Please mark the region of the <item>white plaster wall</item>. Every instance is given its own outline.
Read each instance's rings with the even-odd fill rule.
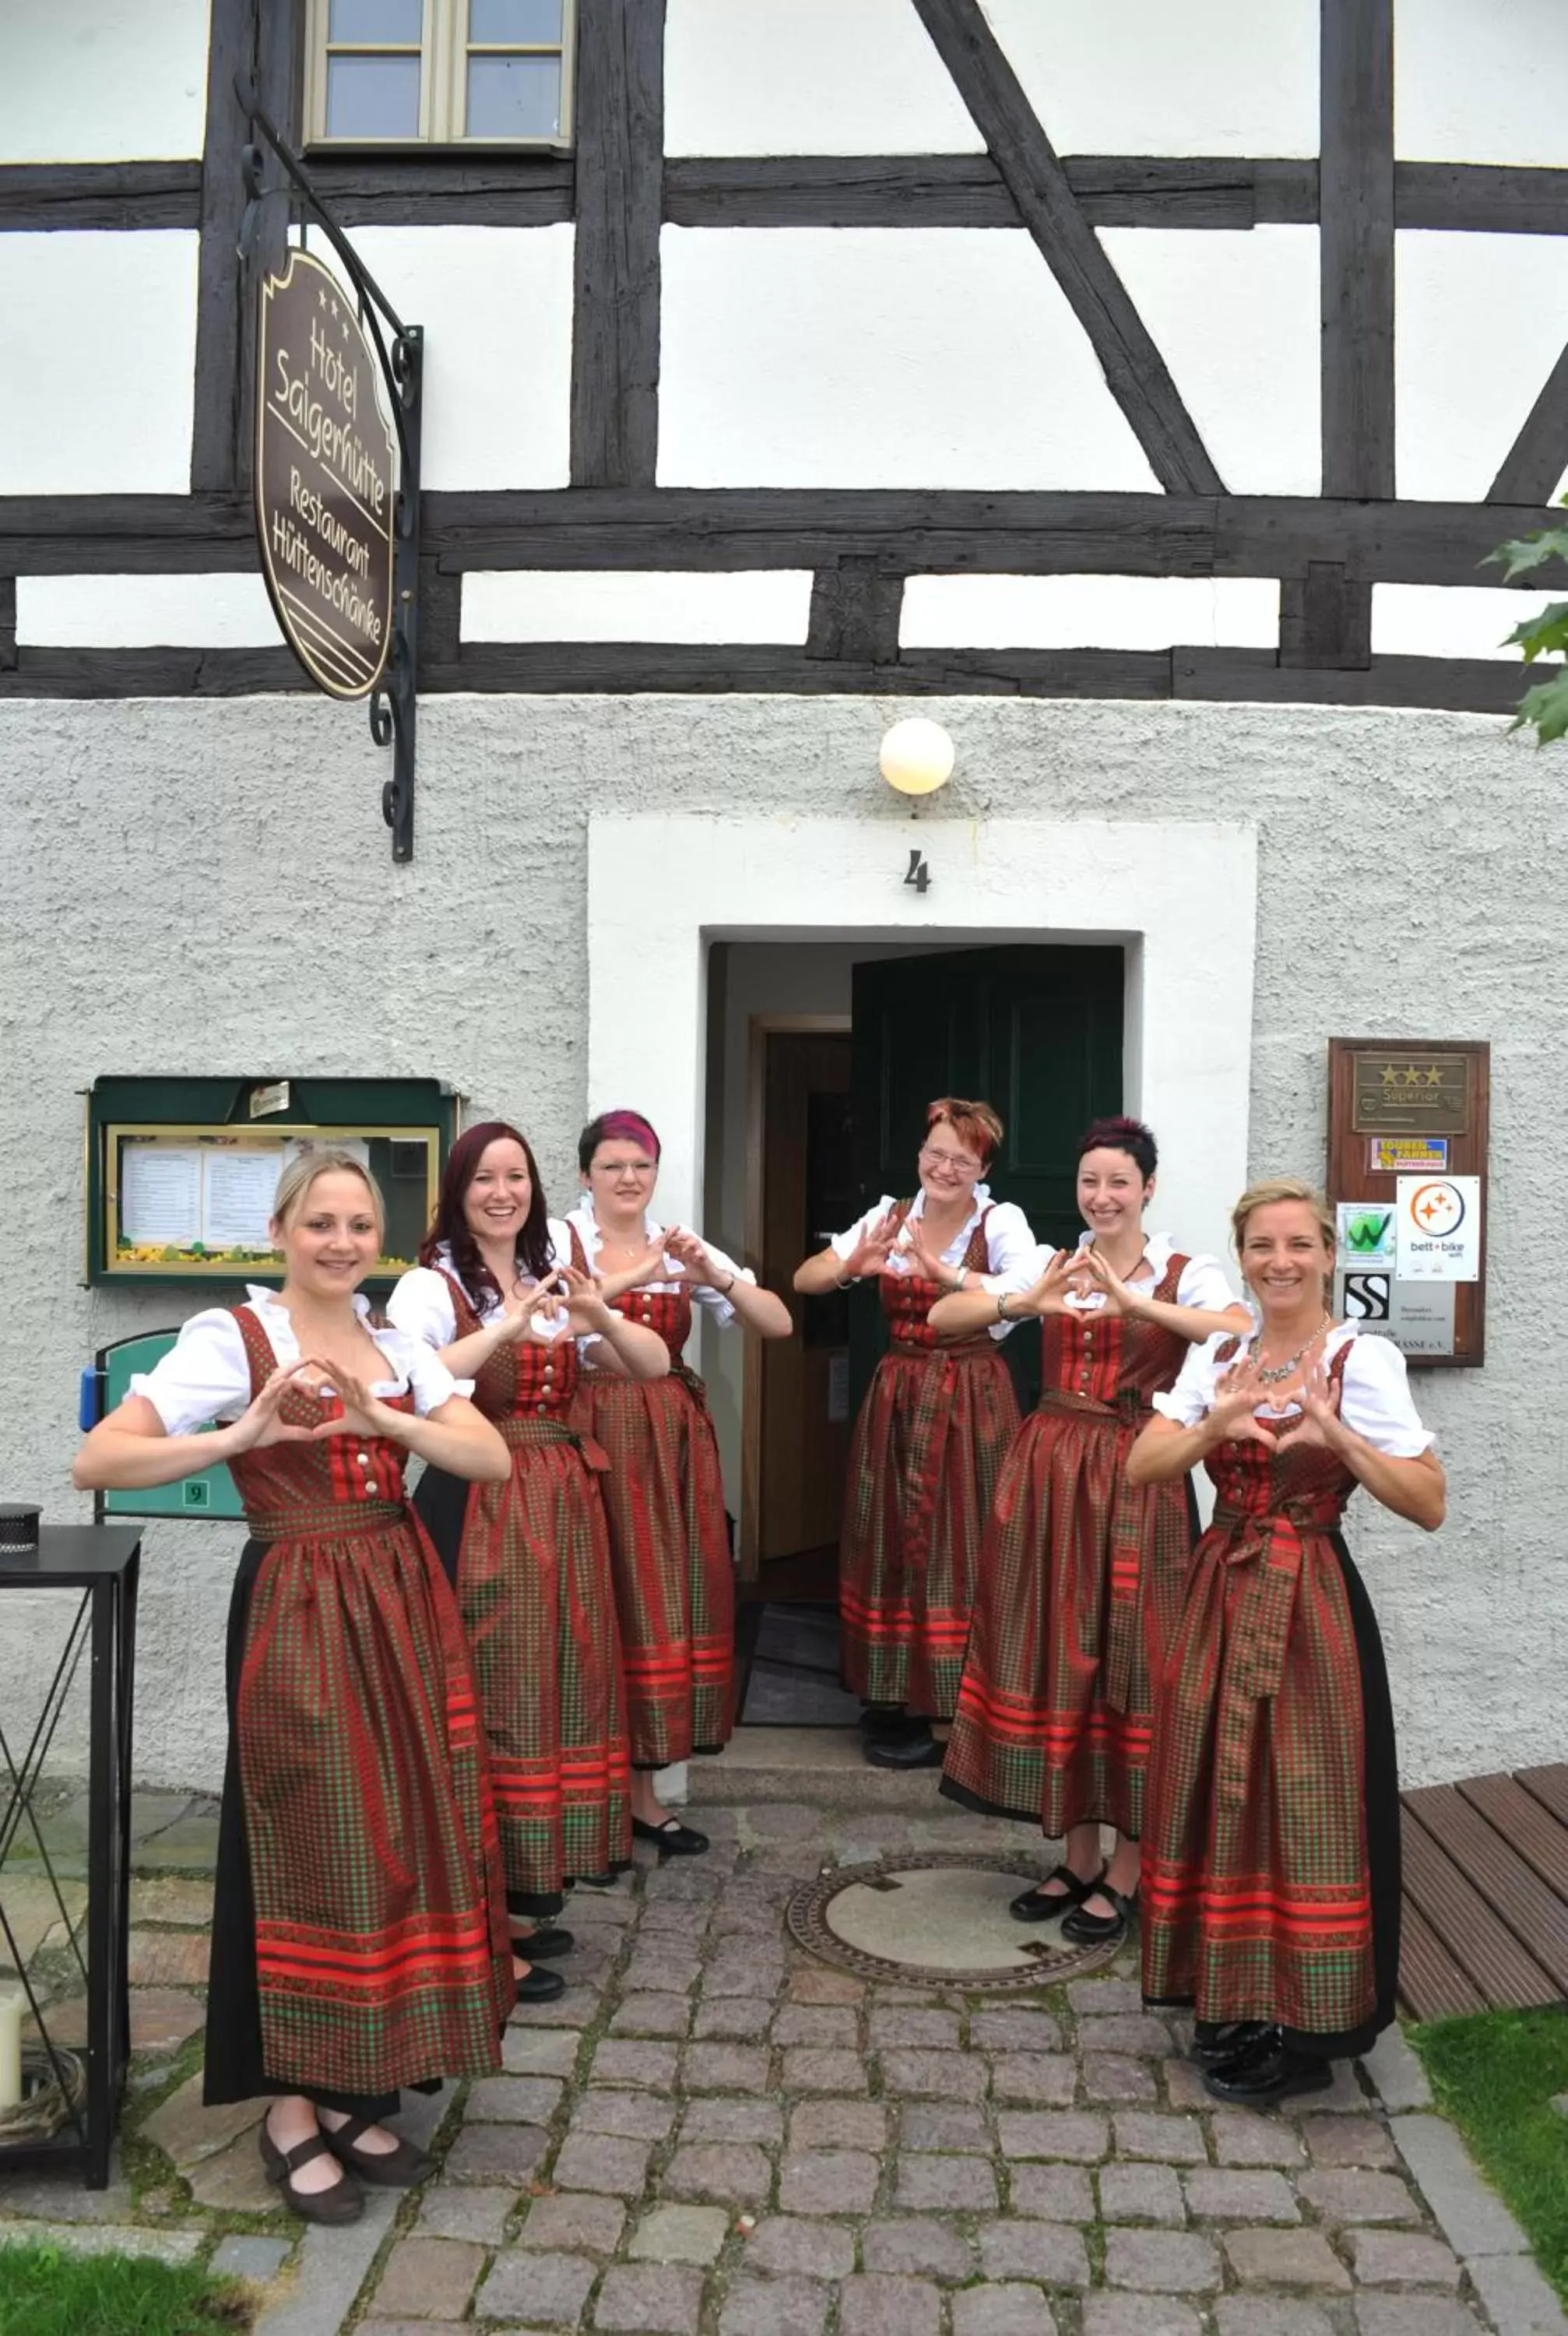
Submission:
[[[664,296],[658,477],[661,484],[1154,489],[1157,484],[1077,323],[1032,239],[1021,233],[937,229],[666,229],[661,239]]]
[[[1238,493],[1318,495],[1320,489],[1320,334],[1318,233],[1315,228],[1267,225],[1248,230],[1100,229],[1100,239],[1143,317],[1228,489]]]
[[[1159,649],[1179,645],[1275,647],[1278,638],[1279,586],[1271,579],[1082,576],[957,576],[911,577],[904,589],[900,636],[901,647],[1112,647]]]
[[[19,578],[17,592],[17,642],[58,647],[171,646],[218,647],[275,646],[282,638],[260,573],[218,573],[168,576],[104,574]]]
[[[850,153],[979,151],[983,144],[910,0],[668,0],[665,53],[666,149],[670,154]]]
[[[562,223],[533,229],[360,227],[352,238],[359,255],[404,322],[425,327],[425,355],[422,482],[431,491],[558,487],[569,483],[573,229]],[[311,246],[335,272],[342,273],[329,247],[318,237]]]
[[[1563,167],[1565,149],[1560,77],[1565,25],[1561,0],[1398,0],[1395,8],[1395,143],[1400,158]]]
[[[197,287],[197,236],[184,230],[0,233],[0,493],[182,492],[189,491]]]
[[[1568,339],[1568,238],[1405,231],[1396,238],[1396,445],[1398,492],[1405,498],[1482,500]],[[1568,132],[1559,136],[1558,161],[1568,156]]]
[[[905,842],[911,823],[874,776],[877,741],[900,706],[872,699],[429,699],[422,710],[418,856],[394,868],[377,804],[385,768],[356,709],[302,696],[243,702],[0,704],[0,815],[8,842],[7,911],[0,930],[0,1241],[35,1296],[0,1348],[5,1492],[42,1499],[54,1520],[88,1513],[67,1485],[79,1363],[101,1342],[176,1318],[176,1297],[80,1290],[82,1089],[99,1073],[284,1069],[445,1076],[482,1111],[516,1112],[538,1140],[551,1198],[570,1196],[571,1148],[588,1103],[586,822],[590,813],[750,813],[858,821],[877,852]],[[1542,1103],[1568,1086],[1568,956],[1560,902],[1568,810],[1559,762],[1485,717],[1319,709],[979,699],[932,703],[959,745],[943,820],[1251,821],[1260,832],[1249,1167],[1319,1170],[1323,1152],[1325,1038],[1333,1034],[1488,1036],[1495,1053],[1487,1368],[1417,1379],[1454,1478],[1451,1523],[1433,1540],[1357,1504],[1350,1527],[1388,1636],[1408,1776],[1426,1781],[1568,1755],[1561,1683],[1568,1660],[1568,1437],[1542,1409],[1542,1360],[1555,1346],[1555,1285],[1540,1269]],[[140,1773],[192,1786],[218,1780],[222,1624],[238,1533],[181,1524],[149,1533],[137,1721]],[[636,986],[606,1006],[654,1052],[701,1039],[654,1021]],[[0,1708],[12,1708],[34,1667],[34,1641],[0,1621]],[[1216,927],[1235,905],[1216,883],[1202,903]],[[294,973],[289,939],[307,944],[309,979]]]
[[[1472,588],[1376,584],[1372,587],[1371,646],[1375,655],[1399,654],[1463,657],[1488,657],[1518,663],[1521,651],[1505,645],[1514,627],[1535,618],[1553,598],[1549,593],[1482,586]]]
[[[810,570],[778,570],[703,574],[681,571],[467,571],[463,579],[460,633],[464,640],[506,640],[803,644],[806,637],[813,576]]]
[[[1116,7],[1085,5],[1083,0],[982,0],[987,15],[1058,153],[1306,156],[1318,152],[1318,0],[1120,0]]]
[[[0,10],[0,164],[200,157],[204,134],[209,0],[5,0]]]

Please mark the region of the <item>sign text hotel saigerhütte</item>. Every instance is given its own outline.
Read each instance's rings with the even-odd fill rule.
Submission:
[[[377,361],[342,282],[307,251],[292,247],[285,273],[263,279],[258,313],[256,492],[258,530],[266,581],[283,632],[312,679],[326,692],[343,698],[363,697],[381,680],[392,640],[394,544],[397,480],[396,441],[380,406]]]

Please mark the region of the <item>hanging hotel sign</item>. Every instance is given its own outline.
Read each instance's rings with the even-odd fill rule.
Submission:
[[[255,501],[263,571],[281,629],[310,677],[327,694],[345,699],[363,698],[380,683],[392,647],[397,466],[396,438],[383,412],[378,391],[378,362],[343,282],[301,247],[292,246],[284,273],[263,276],[258,301]]]

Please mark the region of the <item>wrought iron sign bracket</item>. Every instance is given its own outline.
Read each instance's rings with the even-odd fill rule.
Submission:
[[[370,730],[376,745],[393,749],[393,772],[382,789],[382,809],[392,833],[393,861],[404,863],[413,858],[416,733],[424,327],[404,323],[346,237],[302,162],[268,117],[251,78],[236,76],[235,92],[250,124],[250,136],[241,153],[241,170],[248,199],[239,233],[239,256],[248,270],[266,253],[265,217],[268,202],[284,201],[289,223],[299,225],[302,241],[310,225],[317,226],[340,260],[358,303],[359,318],[378,358],[399,451],[399,479],[394,515],[393,614],[386,664],[367,694]],[[268,186],[262,141],[285,172],[285,182]]]

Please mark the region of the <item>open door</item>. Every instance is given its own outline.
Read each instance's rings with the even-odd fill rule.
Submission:
[[[1122,1109],[1125,960],[1121,947],[1015,944],[863,963],[853,968],[852,1092],[856,1170],[862,1210],[884,1192],[902,1198],[915,1190],[915,1159],[929,1100],[944,1093],[989,1101],[1005,1122],[1005,1143],[988,1177],[994,1197],[1020,1204],[1039,1239],[1061,1244],[1075,1240],[1081,1226],[1076,1203],[1076,1144],[1093,1117]],[[885,1341],[881,1309],[860,1302],[851,1309],[851,1402],[857,1406]],[[1003,1346],[1026,1403],[1037,1394],[1037,1339],[1014,1337]]]

